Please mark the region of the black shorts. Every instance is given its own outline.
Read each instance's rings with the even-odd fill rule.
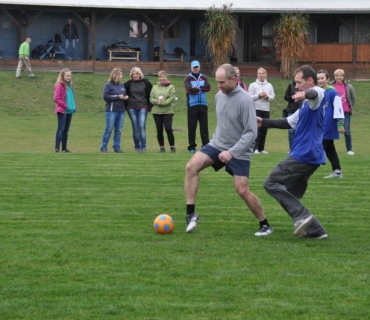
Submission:
[[[209,156],[214,162],[212,166],[216,172],[225,167],[225,171],[232,175],[249,177],[250,169],[250,160],[242,160],[233,158],[226,164],[219,160],[218,155],[223,152],[213,147],[209,144],[207,144],[200,149],[200,151]]]

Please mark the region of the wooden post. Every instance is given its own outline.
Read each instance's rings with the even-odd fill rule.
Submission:
[[[358,15],[355,15],[354,18],[353,35],[353,42],[352,59],[352,63],[355,64],[357,63],[357,33],[358,25]]]
[[[91,55],[93,70],[95,71],[96,52],[96,12],[92,10],[91,15],[90,27],[89,29],[91,37]]]

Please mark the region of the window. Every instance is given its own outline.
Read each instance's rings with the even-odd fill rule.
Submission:
[[[164,36],[165,38],[174,39],[179,39],[180,37],[180,22],[175,22],[172,26],[165,31]],[[170,23],[169,21],[167,22],[167,21],[165,22]]]
[[[148,37],[148,33],[147,24],[145,21],[137,20],[131,20],[130,23],[130,37],[133,38],[146,38]]]

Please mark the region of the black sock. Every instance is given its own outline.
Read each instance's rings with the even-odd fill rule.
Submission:
[[[269,226],[269,224],[267,220],[268,219],[264,219],[264,220],[259,222],[260,226],[260,227],[265,226],[263,225]]]
[[[195,213],[195,204],[187,204],[186,208],[187,214],[187,215]]]

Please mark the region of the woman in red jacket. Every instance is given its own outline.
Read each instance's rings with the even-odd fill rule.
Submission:
[[[55,111],[58,120],[58,124],[55,141],[55,151],[56,153],[60,152],[60,144],[62,144],[62,152],[67,153],[71,153],[71,151],[67,149],[68,134],[72,118],[73,113],[76,112],[76,104],[74,91],[73,89],[72,74],[70,70],[64,67],[60,72],[54,87],[54,101],[56,104]]]

